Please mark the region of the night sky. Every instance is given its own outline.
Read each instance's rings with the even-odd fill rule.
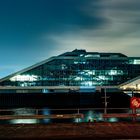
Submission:
[[[140,0],[0,0],[0,78],[27,67],[38,62],[48,58],[52,56],[58,55],[62,53],[67,51],[71,51],[75,49],[86,49],[87,51],[98,52],[120,52],[125,54],[129,56],[140,56]]]

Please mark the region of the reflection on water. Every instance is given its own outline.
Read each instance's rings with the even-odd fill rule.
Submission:
[[[103,121],[104,120],[102,115],[103,113],[102,112],[98,112],[93,110],[88,110],[84,112],[83,112],[85,117],[84,118],[84,122],[96,122]]]
[[[109,118],[108,121],[111,122],[118,122],[119,121],[118,118]]]
[[[36,113],[37,112],[33,109],[25,108],[19,108],[17,109],[12,109],[13,113],[13,115],[35,115]],[[36,119],[12,119],[14,120],[9,120],[9,123],[12,124],[34,124],[38,122],[38,120]]]
[[[51,110],[48,108],[44,108],[42,112],[43,115],[50,115],[51,114]],[[51,121],[51,119],[50,119],[46,118],[48,119],[43,119],[43,122],[46,123],[50,123]]]
[[[83,119],[79,118],[74,118],[73,121],[74,123],[78,123],[83,122]]]
[[[36,124],[37,123],[37,119],[13,119],[15,120],[10,120],[9,123],[12,124]]]
[[[79,113],[84,115],[84,118],[73,118],[67,119],[61,118],[53,119],[49,118],[45,119],[15,119],[7,121],[4,122],[8,123],[7,122],[11,124],[32,124],[41,123],[45,123],[62,122],[73,122],[77,123],[84,122],[100,122],[104,121],[103,114],[104,110],[103,109],[98,110],[94,109],[62,109],[64,110],[58,109],[45,108],[41,109],[25,108],[19,108],[15,109],[11,109],[8,113],[8,111],[2,112],[0,110],[0,115],[28,115],[45,115],[62,114],[75,114]],[[132,118],[109,118],[105,120],[109,122],[127,121],[132,121]],[[130,113],[131,115],[132,111],[129,109],[125,110],[121,110],[120,112],[117,113]],[[116,114],[116,111],[113,110],[113,111],[110,111],[110,113],[115,112]],[[139,110],[136,112],[140,114],[140,110]],[[140,121],[139,117],[137,120]],[[3,121],[0,122],[1,123],[3,123]]]

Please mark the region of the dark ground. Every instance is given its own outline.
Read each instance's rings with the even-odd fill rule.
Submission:
[[[0,125],[0,140],[3,139],[18,139],[22,140],[23,139],[27,139],[32,140],[37,139],[41,140],[42,139],[47,140],[51,139],[50,140],[54,139],[55,140],[65,139],[70,140],[74,139],[81,140],[90,140],[106,139],[134,139],[140,139],[140,123],[136,123],[132,122],[126,123],[118,122],[120,123],[113,123],[102,122],[98,123],[62,123],[42,124],[15,124],[6,124]]]

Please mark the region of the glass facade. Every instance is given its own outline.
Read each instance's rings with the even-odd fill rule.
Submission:
[[[87,52],[84,50],[77,50],[77,49],[71,52],[67,52],[58,56],[52,58],[52,59],[44,61],[41,62],[28,68],[6,77],[0,80],[0,85],[3,86],[19,86],[23,87],[32,86],[85,86],[108,85],[106,86],[113,85],[118,85],[123,83],[127,81],[140,75],[140,57],[128,57],[120,53],[105,53],[91,52]]]

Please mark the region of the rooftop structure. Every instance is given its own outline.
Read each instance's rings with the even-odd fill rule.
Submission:
[[[29,67],[8,76],[1,79],[0,80],[0,86],[6,86],[31,87],[54,86],[80,86],[84,87],[101,86],[116,86],[128,81],[140,75],[140,57],[127,57],[126,55],[119,53],[108,53],[90,52],[86,52],[86,50],[78,50],[76,49],[71,52],[67,52],[57,56],[48,59]]]

